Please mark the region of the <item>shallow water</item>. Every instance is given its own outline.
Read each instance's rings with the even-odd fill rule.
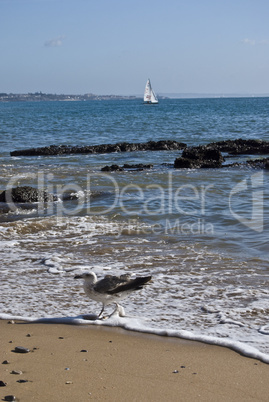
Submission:
[[[11,150],[55,144],[87,145],[122,142],[145,142],[151,140],[171,139],[193,145],[234,138],[252,138],[269,140],[268,98],[244,98],[239,99],[196,99],[164,100],[152,108],[138,101],[97,101],[89,102],[13,103],[0,104],[0,127],[1,189],[18,184],[44,188],[60,196],[68,192],[76,193],[77,199],[65,202],[59,201],[42,205],[12,206],[14,210],[7,210],[4,204],[0,205],[1,271],[1,318],[18,316],[30,319],[45,317],[73,317],[86,313],[98,313],[100,306],[84,297],[81,285],[73,280],[74,271],[92,269],[100,276],[109,273],[118,274],[129,272],[139,275],[153,274],[153,283],[123,302],[126,312],[123,325],[136,317],[139,323],[135,327],[160,331],[173,329],[182,335],[182,330],[203,338],[211,336],[224,343],[228,340],[234,344],[238,341],[268,354],[268,317],[269,307],[268,272],[268,172],[247,167],[198,170],[173,170],[173,163],[179,151],[120,153],[97,155],[72,155],[48,157],[9,157]],[[153,163],[153,169],[138,171],[128,171],[106,174],[100,171],[102,166],[114,164]],[[247,160],[248,156],[228,158],[226,162]]]

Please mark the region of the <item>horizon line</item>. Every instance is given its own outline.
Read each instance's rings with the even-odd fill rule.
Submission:
[[[202,92],[164,92],[157,92],[157,96],[162,97],[170,98],[174,99],[179,98],[217,98],[240,97],[269,97],[269,93],[231,93],[215,92],[217,93],[209,92],[210,93]],[[34,96],[43,95],[60,96],[81,97],[85,96],[99,97],[118,97],[129,98],[127,97],[143,98],[143,94],[107,94],[97,94],[89,92],[84,94],[80,93],[56,93],[48,92],[37,91],[33,92],[0,92],[0,97],[11,96],[23,96],[30,95]]]

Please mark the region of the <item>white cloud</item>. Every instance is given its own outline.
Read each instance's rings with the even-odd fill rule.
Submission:
[[[254,46],[256,43],[256,41],[251,39],[246,38],[241,41],[241,42],[245,44]]]
[[[49,47],[58,47],[62,46],[64,38],[66,37],[63,36],[58,36],[58,37],[48,40],[44,43],[44,46]]]
[[[259,45],[269,45],[269,40],[267,39],[257,41],[257,40],[245,38],[241,42],[247,45],[252,45],[250,46]]]

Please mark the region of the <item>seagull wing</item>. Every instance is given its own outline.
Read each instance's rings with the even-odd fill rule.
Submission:
[[[119,293],[130,290],[137,290],[142,289],[144,284],[151,280],[151,276],[145,277],[139,277],[134,279],[130,279],[124,275],[120,277],[109,275],[108,274],[105,278],[97,282],[94,287],[94,291],[101,293],[106,293],[111,295]]]
[[[149,277],[139,277],[134,279],[124,280],[120,280],[121,283],[120,283],[108,292],[110,294],[114,294],[124,292],[130,290],[137,290],[142,289],[144,284],[151,280],[151,276],[147,276]]]
[[[126,284],[126,280],[120,278],[116,276],[108,275],[106,275],[106,276],[95,284],[94,289],[96,292],[103,293],[109,293],[109,294],[119,286],[124,284],[125,282]]]

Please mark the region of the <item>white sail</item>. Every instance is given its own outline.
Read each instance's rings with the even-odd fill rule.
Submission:
[[[158,100],[156,95],[154,91],[153,90],[152,88],[151,99],[151,103],[158,103]]]
[[[146,83],[146,85],[144,93],[144,102],[150,102],[151,98],[151,84],[149,78]]]
[[[152,88],[151,85],[150,79],[148,79],[146,85],[144,95],[144,102],[149,103],[158,103],[158,101],[157,97]]]

